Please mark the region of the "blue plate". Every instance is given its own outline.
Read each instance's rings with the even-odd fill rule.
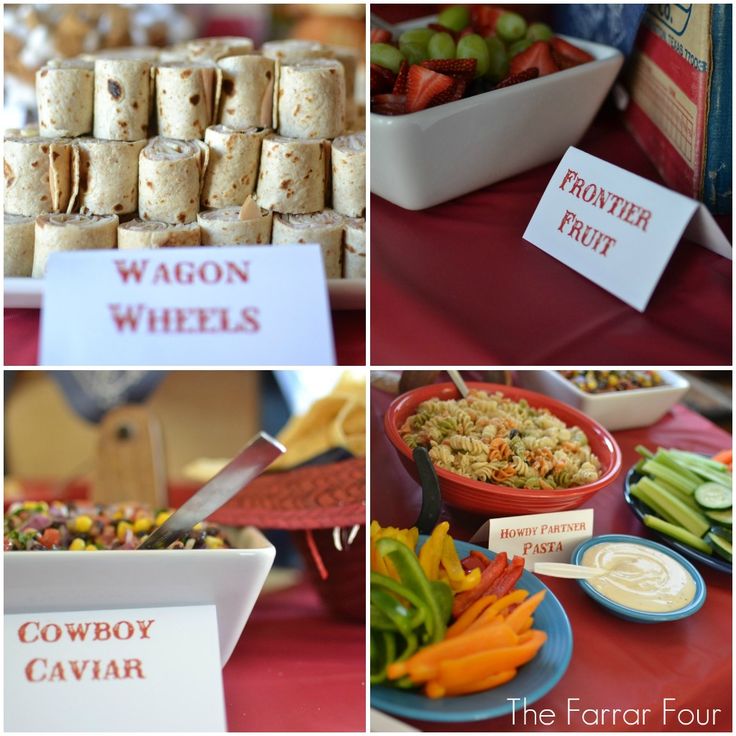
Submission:
[[[572,553],[570,563],[575,564],[582,564],[582,559],[585,551],[596,544],[610,542],[623,542],[637,544],[654,549],[672,558],[682,565],[690,574],[694,580],[696,589],[693,599],[686,605],[674,611],[666,612],[657,612],[641,611],[627,607],[613,601],[602,594],[597,590],[586,580],[578,580],[579,584],[587,594],[597,602],[621,618],[632,621],[648,623],[655,623],[672,621],[682,619],[694,614],[703,606],[706,598],[706,587],[702,576],[691,563],[675,551],[663,545],[653,541],[631,535],[615,534],[609,534],[593,537],[579,544]]]
[[[709,555],[694,549],[668,536],[647,527],[649,533],[663,544],[674,549],[682,555],[688,558],[720,571],[732,574],[732,565],[716,555]],[[624,488],[624,496],[627,503],[633,512],[642,523],[645,514],[658,515],[641,500],[631,495],[630,486],[636,483],[643,477],[635,468],[631,468],[626,476]]]
[[[515,678],[502,686],[481,693],[432,700],[418,691],[406,691],[384,686],[371,686],[371,706],[391,714],[411,719],[446,723],[480,721],[509,714],[515,709],[509,698],[527,698],[527,704],[533,703],[552,689],[562,677],[568,667],[572,652],[572,634],[569,621],[560,603],[549,589],[537,578],[525,570],[517,586],[533,594],[541,590],[546,590],[545,598],[534,615],[534,628],[547,632],[548,639],[534,659],[522,667]],[[465,557],[473,550],[479,550],[491,559],[496,556],[492,551],[456,540],[455,545],[461,558]]]

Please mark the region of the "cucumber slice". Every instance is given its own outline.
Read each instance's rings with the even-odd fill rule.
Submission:
[[[732,493],[731,489],[717,483],[712,482],[708,482],[701,485],[696,488],[694,495],[696,501],[703,509],[710,510],[723,510],[731,508],[732,504]]]
[[[710,533],[715,535],[730,542],[732,541],[732,529],[729,527],[719,526],[715,526],[711,528]]]
[[[708,538],[712,544],[715,552],[729,562],[732,562],[732,544],[727,540],[714,533],[708,533]]]
[[[713,511],[709,510],[704,512],[706,517],[717,524],[729,527],[732,527],[732,509],[721,511]]]
[[[651,515],[644,515],[643,522],[646,526],[664,534],[684,544],[707,554],[712,554],[712,550],[709,544],[701,538],[680,527],[662,520],[655,516]]]

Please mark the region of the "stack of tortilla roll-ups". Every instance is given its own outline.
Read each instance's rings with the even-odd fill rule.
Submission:
[[[142,48],[119,49],[46,63],[35,75],[39,126],[5,133],[5,276],[44,277],[49,256],[56,252],[91,249],[316,243],[321,247],[327,278],[365,278],[365,137],[353,97],[356,57],[343,49],[297,40],[267,42],[257,51],[251,39],[236,37],[198,39],[162,49]]]

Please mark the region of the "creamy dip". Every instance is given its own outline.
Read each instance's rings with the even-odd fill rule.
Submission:
[[[668,612],[681,609],[694,599],[696,588],[695,581],[685,567],[672,557],[653,548],[641,544],[622,542],[593,544],[584,554],[580,564],[587,566],[604,568],[610,571],[604,575],[588,580],[589,584],[606,598],[632,609],[649,612]]]

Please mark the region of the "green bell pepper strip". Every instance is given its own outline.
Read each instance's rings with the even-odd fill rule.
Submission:
[[[445,636],[446,625],[439,605],[429,581],[424,573],[414,552],[405,545],[397,540],[389,538],[382,538],[376,542],[376,550],[382,556],[388,556],[398,574],[402,584],[419,596],[426,606],[429,614],[425,623],[429,643],[440,642]]]
[[[396,598],[389,593],[379,588],[371,588],[370,595],[370,602],[372,607],[374,606],[380,610],[381,614],[387,618],[394,626],[397,631],[406,639],[412,634],[413,628],[410,611]]]
[[[374,632],[371,632],[371,639],[372,643],[371,652],[371,667],[370,684],[380,684],[386,680],[386,670],[389,664],[396,660],[396,650],[395,635],[390,632],[382,631],[376,633],[376,641],[375,652],[377,656],[375,657],[376,665],[374,669],[374,657],[373,636]]]
[[[383,588],[405,600],[412,604],[415,610],[412,613],[412,620],[414,629],[427,619],[427,608],[422,598],[406,586],[391,578],[380,573],[370,572],[370,585]]]
[[[451,618],[454,595],[452,590],[446,582],[442,581],[431,581],[431,587],[441,613],[443,623],[447,624]]]
[[[386,631],[397,631],[397,628],[388,616],[377,606],[371,605],[370,608],[370,625],[371,629],[376,629]]]

